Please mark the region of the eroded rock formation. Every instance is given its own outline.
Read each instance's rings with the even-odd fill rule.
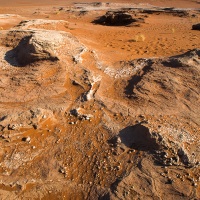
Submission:
[[[129,13],[125,11],[109,11],[104,15],[102,16],[98,19],[94,21],[94,23],[100,24],[108,26],[124,26],[132,24],[134,22],[144,22],[144,19],[139,17],[137,18],[131,13]]]

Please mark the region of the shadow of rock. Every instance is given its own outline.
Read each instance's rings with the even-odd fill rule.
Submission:
[[[17,62],[16,55],[16,50],[14,49],[7,51],[4,57],[4,58],[11,66],[15,66],[16,67],[21,65]]]
[[[159,145],[156,143],[156,139],[152,137],[150,133],[148,128],[140,124],[136,124],[138,125],[130,126],[129,126],[120,131],[117,137],[115,137],[110,140],[109,139],[109,143],[116,143],[119,137],[121,142],[121,143],[128,147],[128,148],[132,148],[137,150],[146,151],[152,151],[157,150],[159,149]]]
[[[48,46],[46,46],[40,41],[34,40],[36,39],[31,36],[27,36],[23,38],[22,38],[18,45],[13,49],[9,51],[7,51],[4,58],[10,65],[14,66],[23,67],[32,63],[42,60],[57,61],[58,59],[52,52]]]
[[[134,97],[134,92],[134,88],[138,86],[137,85],[142,79],[144,75],[148,73],[151,69],[151,67],[153,63],[150,59],[149,61],[147,61],[145,65],[138,73],[133,76],[132,77],[128,82],[128,84],[125,89],[125,91],[124,91],[126,95],[131,96],[129,95],[133,95],[132,97]]]

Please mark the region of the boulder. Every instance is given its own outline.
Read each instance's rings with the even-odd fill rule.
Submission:
[[[192,26],[192,30],[200,30],[200,23],[196,24]]]
[[[20,65],[26,65],[36,61],[43,60],[49,60],[54,61],[58,60],[58,57],[56,56],[55,49],[62,43],[63,39],[62,35],[57,32],[53,32],[45,31],[43,32],[36,32],[29,36],[25,37],[21,40],[19,44],[16,48],[16,58]]]
[[[17,66],[25,66],[37,61],[45,60],[54,61],[66,59],[67,57],[71,60],[73,60],[76,62],[81,62],[81,55],[86,49],[78,40],[69,33],[63,31],[59,31],[40,29],[35,29],[21,30],[15,29],[8,32],[6,38],[3,45],[7,47],[11,47],[12,49],[6,52],[5,60],[12,65]]]
[[[94,23],[110,26],[125,26],[130,24],[134,22],[138,22],[138,20],[141,21],[141,18],[140,20],[138,19],[133,18],[132,15],[127,12],[123,11],[109,11],[104,15],[102,16],[98,19],[94,21]]]

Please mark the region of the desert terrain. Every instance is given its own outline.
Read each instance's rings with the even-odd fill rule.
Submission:
[[[60,0],[61,1],[0,0],[0,163],[0,200],[38,199],[43,200],[84,200],[200,200],[200,55],[200,0],[116,0],[95,2],[90,0],[77,2]]]

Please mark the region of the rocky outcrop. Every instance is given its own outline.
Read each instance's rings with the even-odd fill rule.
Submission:
[[[49,118],[50,118],[54,121],[55,119],[52,111],[43,109],[41,108],[37,108],[32,110],[27,111],[23,111],[19,112],[19,111],[14,113],[1,116],[0,121],[0,126],[2,130],[15,130],[19,131],[22,128],[29,128],[37,125],[38,127],[39,122],[44,121]]]
[[[111,77],[115,77],[113,88],[116,92],[115,98],[120,100],[115,102],[111,101],[109,95],[106,95],[104,88],[109,87],[104,84],[96,93],[96,98],[102,101],[111,109],[115,112],[120,111],[127,115],[131,115],[135,113],[140,114],[141,110],[145,114],[165,114],[166,112],[169,114],[177,114],[183,116],[194,116],[192,117],[198,124],[200,123],[198,114],[199,110],[198,103],[199,105],[199,87],[200,89],[199,80],[199,62],[200,64],[199,56],[200,52],[199,49],[195,49],[184,54],[167,58],[139,59],[123,63],[122,72],[119,68],[115,70],[115,67],[110,68],[111,74],[106,71]],[[129,105],[129,107],[125,102],[126,98]],[[127,71],[123,68],[126,66]],[[123,72],[123,76],[120,74]],[[125,98],[121,97],[124,95]]]
[[[68,66],[72,68],[75,63],[79,65],[82,61],[82,54],[87,51],[86,47],[79,42],[76,38],[69,33],[61,31],[36,29],[22,30],[15,29],[5,32],[3,43],[0,54],[1,60],[1,65],[7,70],[3,70],[1,74],[1,102],[15,102],[36,101],[45,102],[39,98],[48,97],[61,94],[66,95],[68,94],[65,86],[67,73],[68,73]],[[45,99],[49,101],[50,103],[50,99]],[[8,88],[5,91],[4,88]]]
[[[30,36],[25,37],[21,40],[19,44],[16,48],[15,50],[16,52],[16,57],[19,64],[23,66],[30,64],[36,61],[45,60],[55,61],[59,59],[58,58],[54,53],[56,45],[55,47],[53,44],[60,44],[61,41],[62,43],[63,38],[58,36],[56,39],[55,34],[51,34],[47,37],[44,36],[48,36],[42,33],[38,34],[34,34]],[[48,41],[48,38],[50,38],[52,39]]]
[[[102,16],[98,19],[94,21],[94,23],[99,24],[105,25],[108,26],[124,26],[132,24],[134,22],[144,22],[144,19],[142,18],[134,18],[133,15],[125,11],[109,11],[104,15]]]
[[[28,30],[12,30],[7,33],[6,41],[5,41],[4,45],[9,46],[14,48],[8,52],[6,58],[9,63],[9,55],[17,61],[20,65],[24,66],[32,63],[36,61],[44,60],[48,60],[53,61],[59,60],[60,57],[64,57],[71,56],[73,60],[75,57],[77,61],[80,59],[80,55],[86,48],[81,44],[80,44],[78,40],[69,33],[64,32],[60,31],[46,30],[37,29],[37,30],[32,29]]]
[[[147,121],[149,122],[138,124],[131,126],[127,127],[121,130],[118,135],[113,138],[109,140],[109,143],[113,145],[116,149],[120,147],[122,148],[148,152],[152,155],[155,162],[161,165],[166,166],[173,166],[171,165],[180,166],[193,167],[199,164],[200,160],[199,155],[195,155],[192,150],[187,147],[187,145],[183,145],[183,143],[190,143],[190,145],[194,144],[195,145],[194,136],[190,135],[187,130],[182,130],[179,128],[175,128],[168,126],[161,126],[163,127],[158,129],[156,126],[156,121]],[[194,152],[198,151],[197,147]],[[160,126],[158,123],[158,127]]]

